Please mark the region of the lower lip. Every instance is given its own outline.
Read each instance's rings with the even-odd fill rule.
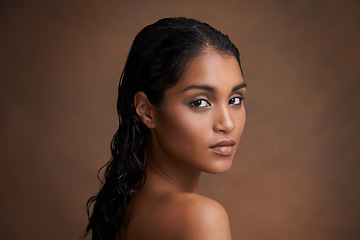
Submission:
[[[219,155],[225,156],[229,156],[233,154],[234,149],[233,146],[218,146],[214,147],[209,148],[215,153]]]

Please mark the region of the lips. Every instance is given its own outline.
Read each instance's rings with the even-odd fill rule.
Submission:
[[[233,154],[234,151],[235,141],[231,139],[227,140],[223,140],[210,147],[211,150],[215,153],[219,155],[225,156],[229,156]]]

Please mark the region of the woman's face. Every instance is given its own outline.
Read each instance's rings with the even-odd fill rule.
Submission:
[[[154,110],[154,127],[151,131],[152,139],[152,149],[151,158],[174,167],[186,170],[204,171],[211,173],[222,173],[229,170],[244,127],[246,115],[242,99],[245,92],[245,86],[239,65],[235,57],[219,53],[215,51],[208,51],[189,62],[187,69],[179,80],[176,85],[166,90],[162,104]]]

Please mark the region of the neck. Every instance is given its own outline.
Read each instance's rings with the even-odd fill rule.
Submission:
[[[163,188],[172,191],[176,191],[196,193],[198,192],[198,188],[201,172],[197,170],[191,170],[183,166],[169,162],[165,161],[158,160],[151,157],[148,161],[146,168],[147,179],[146,182],[150,184],[159,188]]]

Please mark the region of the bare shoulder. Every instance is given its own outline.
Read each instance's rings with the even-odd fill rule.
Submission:
[[[197,194],[187,193],[177,193],[179,192],[169,194],[165,197],[162,203],[163,214],[161,214],[159,219],[163,226],[167,226],[168,236],[172,234],[172,239],[185,239],[192,240],[190,239],[204,240],[221,239],[226,240],[231,239],[231,234],[229,221],[227,213],[223,206],[217,202],[209,198]]]

